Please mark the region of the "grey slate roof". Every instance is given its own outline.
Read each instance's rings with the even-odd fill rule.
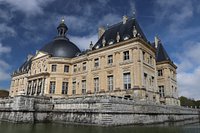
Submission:
[[[14,74],[23,73],[27,73],[31,68],[31,63],[32,63],[31,59],[26,60],[15,72],[14,70]]]
[[[156,50],[156,62],[168,61],[172,62],[170,58],[163,45],[161,42],[159,42],[157,47]],[[154,46],[152,47],[155,47],[155,43],[151,44]]]
[[[125,24],[122,23],[124,22],[121,22],[117,24],[111,26],[107,29],[106,30],[104,33],[93,47],[93,49],[99,48],[103,47],[102,41],[104,37],[106,41],[106,45],[105,46],[109,45],[109,42],[112,41],[113,41],[113,44],[117,42],[117,37],[118,31],[120,36],[120,41],[123,41],[126,36],[130,38],[133,38],[133,30],[135,25],[135,28],[139,34],[136,36],[139,36],[144,40],[147,42],[146,36],[144,34],[142,30],[137,22],[135,18],[129,18]]]
[[[76,54],[81,52],[79,48],[67,38],[65,37],[58,37],[51,42],[47,44],[42,48],[39,50],[42,51],[47,52],[49,54],[53,57],[57,57],[72,58],[76,56],[76,55],[78,55]]]

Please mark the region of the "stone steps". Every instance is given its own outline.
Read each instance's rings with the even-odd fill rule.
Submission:
[[[107,125],[113,123],[112,115],[105,114],[107,115],[103,115],[102,118],[102,123],[106,124]]]
[[[110,103],[105,103],[101,105],[103,106],[103,108],[108,110],[112,109],[112,104]]]

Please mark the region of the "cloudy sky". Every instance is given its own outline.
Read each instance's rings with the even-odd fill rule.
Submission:
[[[159,36],[170,56],[178,67],[178,81],[180,94],[191,98],[200,99],[200,37],[200,1],[198,0],[148,0],[0,0],[0,88],[8,89],[10,84],[10,74],[20,66],[25,61],[28,54],[35,54],[36,50],[41,48],[45,44],[53,39],[57,33],[56,28],[63,16],[69,29],[68,33],[68,37],[79,46],[80,49],[87,49],[90,41],[97,42],[97,33],[98,27],[104,25],[104,26],[113,24],[121,21],[123,15],[133,16],[133,12],[136,11],[136,17],[138,21],[149,41],[153,41],[155,35]]]

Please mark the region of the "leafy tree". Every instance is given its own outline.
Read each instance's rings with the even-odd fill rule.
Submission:
[[[194,107],[192,108],[196,107],[195,106],[199,108],[200,106],[200,100],[196,101],[193,99],[188,98],[183,96],[179,97],[179,98],[181,105],[182,106]]]
[[[9,92],[5,90],[0,90],[0,98],[7,97],[9,96]]]

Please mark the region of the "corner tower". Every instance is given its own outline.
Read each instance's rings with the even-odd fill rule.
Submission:
[[[180,105],[180,101],[178,99],[178,94],[177,77],[177,73],[176,71],[177,67],[170,58],[161,42],[158,38],[159,37],[155,37],[155,41],[154,46],[156,49],[156,62],[157,74],[157,78],[158,88],[160,96],[160,103],[170,105]]]

